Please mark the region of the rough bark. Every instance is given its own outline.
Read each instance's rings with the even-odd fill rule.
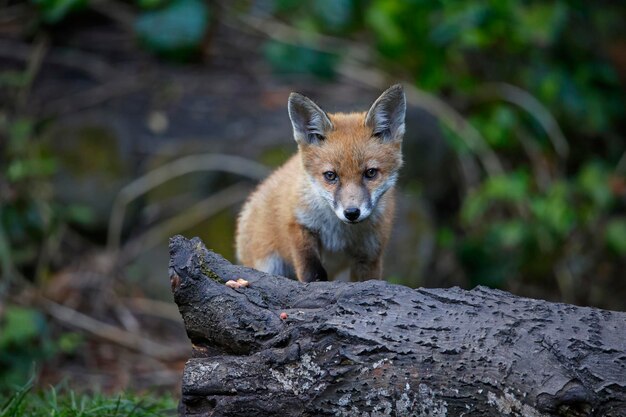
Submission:
[[[360,283],[320,282],[305,284],[234,265],[204,247],[201,241],[177,236],[171,239],[170,275],[172,288],[195,352],[184,369],[180,410],[182,416],[519,416],[626,416],[626,314],[517,297],[506,292],[479,287],[469,291],[458,289],[411,289],[376,280]],[[248,288],[233,289],[224,285],[225,280],[243,278],[251,282]]]

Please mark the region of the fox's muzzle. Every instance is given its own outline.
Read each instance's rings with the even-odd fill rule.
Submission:
[[[371,204],[369,192],[363,185],[352,183],[350,183],[338,188],[335,194],[335,213],[343,222],[355,223],[365,219],[371,214]]]

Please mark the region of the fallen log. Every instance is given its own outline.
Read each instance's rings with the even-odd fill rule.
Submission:
[[[512,416],[583,416],[626,417],[626,313],[608,311],[518,297],[502,291],[479,287],[469,291],[458,289],[412,289],[379,281],[358,283],[326,282],[302,283],[232,264],[204,247],[200,240],[176,236],[170,240],[170,277],[174,296],[193,346],[193,356],[184,367],[180,416]],[[249,286],[236,289],[223,285],[227,280],[247,279]]]

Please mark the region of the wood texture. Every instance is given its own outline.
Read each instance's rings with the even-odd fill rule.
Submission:
[[[479,287],[469,291],[458,289],[412,289],[379,281],[356,283],[330,282],[301,283],[234,265],[204,247],[200,239],[171,238],[170,276],[172,289],[194,349],[184,371],[180,409],[181,416],[485,416],[626,416],[626,314],[517,297],[505,292]],[[225,280],[243,278],[251,282],[248,288],[232,289],[224,285]]]

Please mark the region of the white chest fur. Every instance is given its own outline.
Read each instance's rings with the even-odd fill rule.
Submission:
[[[382,209],[378,206],[371,215],[363,221],[355,224],[347,224],[340,220],[326,201],[318,198],[307,201],[307,206],[296,210],[296,217],[299,223],[319,236],[322,252],[336,253],[341,252],[351,255],[360,254],[374,256],[380,251],[380,242],[376,230]]]

